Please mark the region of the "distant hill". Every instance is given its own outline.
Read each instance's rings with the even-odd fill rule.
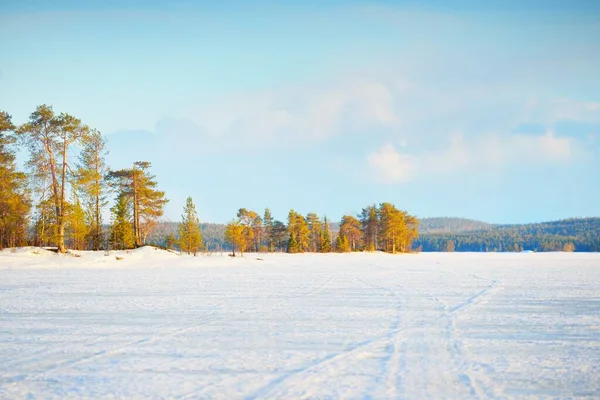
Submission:
[[[221,249],[225,250],[229,250],[231,249],[230,245],[225,243],[224,239],[225,233],[225,224],[206,223],[202,223],[201,226],[203,241],[209,250],[214,251]],[[147,239],[146,243],[164,247],[166,243],[165,239],[168,234],[172,234],[176,237],[178,236],[179,224],[178,222],[160,222]]]
[[[473,251],[477,252],[484,251],[521,251],[525,250],[538,251],[561,251],[565,248],[565,244],[573,244],[576,251],[600,251],[600,218],[579,218],[539,223],[507,225],[490,225],[485,228],[477,230],[449,231],[433,231],[421,230],[420,236],[413,244],[415,249],[419,248],[423,251],[446,251],[449,241],[454,242],[455,251]]]
[[[463,218],[447,217],[440,217],[436,218],[424,218],[419,220],[419,231],[422,233],[453,233],[475,231],[491,229],[493,225],[485,222]]]
[[[563,251],[566,244],[572,243],[575,247],[575,251],[600,251],[600,218],[584,218],[527,224],[496,225],[474,220],[459,218],[443,217],[441,218],[424,218],[420,220],[419,232],[420,236],[413,244],[413,248],[426,252],[437,251],[446,251],[449,240],[454,243],[455,251],[498,252],[531,250],[532,251]],[[230,246],[224,242],[225,224],[202,223],[203,242],[213,251],[220,249],[229,250]],[[165,237],[170,233],[178,235],[178,222],[161,222],[147,239],[147,243],[161,246],[165,246]],[[337,225],[331,224],[335,235],[338,229]]]

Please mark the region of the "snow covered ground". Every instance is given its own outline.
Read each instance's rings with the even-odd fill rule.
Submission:
[[[243,258],[179,256],[147,247],[134,252],[80,253],[80,257],[62,256],[28,248],[0,253],[0,398],[251,398],[457,398],[600,398],[600,254],[558,253],[532,254],[430,254],[406,255],[366,254],[247,255]]]

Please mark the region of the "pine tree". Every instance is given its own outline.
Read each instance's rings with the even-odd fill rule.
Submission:
[[[38,173],[44,173],[50,180],[51,196],[54,202],[56,231],[56,244],[60,253],[67,252],[64,242],[66,217],[65,213],[67,204],[66,196],[68,192],[68,175],[70,170],[67,157],[69,148],[72,144],[77,143],[87,133],[88,128],[80,123],[81,121],[67,114],[55,115],[51,106],[41,105],[31,114],[29,122],[21,126],[18,131],[30,150],[30,165],[34,166]]]
[[[0,250],[6,246],[12,247],[24,244],[26,239],[27,227],[27,215],[30,209],[30,201],[26,187],[26,179],[25,174],[17,171],[14,152],[10,147],[15,141],[13,134],[15,128],[11,121],[11,117],[8,113],[0,111]]]
[[[276,220],[273,223],[271,236],[273,241],[273,245],[278,251],[283,252],[287,245],[289,240],[289,236],[288,229],[284,223],[280,221]]]
[[[416,217],[409,215],[404,211],[399,210],[393,205],[389,203],[381,203],[378,211],[379,225],[378,223],[379,245],[384,251],[393,253],[400,252],[407,252],[411,251],[412,244],[412,240],[418,236],[418,221]]]
[[[288,215],[288,231],[289,235],[288,252],[292,252],[290,248],[295,252],[304,252],[308,250],[309,246],[309,239],[310,231],[306,219],[300,214],[291,209]],[[293,238],[294,243],[291,242]]]
[[[296,234],[293,230],[291,233],[290,231],[290,235],[288,243],[288,253],[300,253],[301,251],[300,247],[296,238]]]
[[[265,238],[268,253],[274,251],[274,244],[273,227],[274,221],[269,208],[266,208],[264,212],[263,221],[264,238]]]
[[[77,167],[76,178],[77,189],[85,204],[88,216],[87,221],[91,242],[91,248],[99,251],[102,240],[102,209],[107,205],[106,194],[106,187],[104,176],[108,173],[105,159],[107,154],[106,145],[106,141],[103,137],[100,132],[94,129],[83,137],[83,147],[79,159],[79,163]]]
[[[245,240],[244,233],[244,227],[238,220],[234,220],[226,225],[225,232],[225,241],[232,245],[233,256],[235,257],[236,246],[238,248],[243,256]]]
[[[319,248],[318,251],[322,253],[327,253],[331,252],[332,248],[331,240],[331,236],[329,224],[326,216],[325,215],[320,236]]]
[[[36,206],[36,210],[34,218],[34,245],[39,246],[47,246],[51,243],[55,243],[56,237],[54,214],[53,206],[54,202],[50,199],[42,198]]]
[[[157,183],[155,177],[149,173],[151,163],[143,161],[135,162],[132,169],[124,169],[116,171],[112,171],[108,174],[108,178],[114,190],[116,190],[119,196],[123,195],[127,197],[131,200],[132,210],[132,219],[135,242],[135,246],[139,247],[144,245],[147,237],[155,226],[158,218],[163,215],[164,206],[169,200],[165,198],[165,192],[157,190]]]
[[[345,237],[348,242],[350,246],[351,251],[355,251],[360,249],[361,244],[361,240],[362,234],[360,221],[353,216],[345,215],[342,219],[340,226],[340,236]]]
[[[182,216],[182,221],[179,227],[179,232],[180,236],[179,241],[181,251],[196,256],[198,252],[202,247],[202,239],[200,223],[195,207],[191,197],[187,197],[186,204],[184,207],[184,212]]]
[[[306,217],[307,222],[310,233],[309,236],[309,251],[314,252],[320,251],[319,250],[322,232],[322,224],[317,214],[313,213],[308,213]]]
[[[85,242],[89,227],[86,223],[86,214],[78,198],[74,198],[73,204],[68,206],[67,231],[68,236],[72,248],[76,250],[81,250],[85,249]]]
[[[377,207],[374,205],[363,208],[360,216],[361,226],[363,234],[363,238],[364,248],[365,251],[375,251],[377,248],[377,232],[378,222]]]
[[[124,194],[119,194],[116,203],[111,209],[113,222],[111,228],[111,241],[114,249],[130,249],[135,247],[135,236],[131,220],[132,220],[130,199]]]
[[[336,248],[337,252],[350,252],[351,250],[350,245],[348,239],[345,235],[341,234],[339,234],[336,240]]]
[[[262,233],[262,220],[255,211],[245,209],[241,207],[238,211],[237,216],[240,223],[243,227],[243,233],[245,240],[243,252],[247,250],[259,251],[260,244]]]

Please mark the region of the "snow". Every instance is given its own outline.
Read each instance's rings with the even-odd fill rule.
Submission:
[[[402,255],[372,254],[246,254],[242,259],[223,256],[182,256],[148,247],[131,252],[76,252],[62,256],[38,248],[0,251],[0,399],[33,398],[339,398],[600,398],[600,254],[567,253],[497,254],[462,253]]]

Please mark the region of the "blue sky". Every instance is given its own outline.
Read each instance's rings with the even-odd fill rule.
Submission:
[[[502,223],[539,221],[600,214],[600,6],[594,1],[524,1],[492,2],[391,1],[215,2],[97,1],[7,1],[0,3],[0,109],[10,112],[15,123],[23,123],[38,104],[52,104],[56,112],[68,112],[103,132],[109,140],[111,166],[121,169],[138,160],[150,160],[160,185],[170,198],[166,217],[178,220],[186,196],[192,195],[203,221],[226,222],[243,206],[260,211],[269,206],[277,218],[284,220],[290,207],[302,213],[314,211],[337,221],[344,213],[356,214],[363,206],[388,200],[420,217],[458,216]]]

